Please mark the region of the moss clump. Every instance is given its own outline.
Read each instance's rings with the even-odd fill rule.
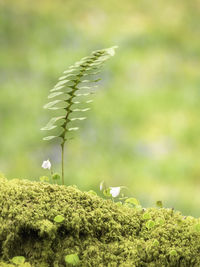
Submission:
[[[160,209],[154,208],[143,210],[118,205],[109,200],[104,200],[99,197],[89,193],[79,191],[76,187],[52,185],[40,182],[31,182],[24,180],[8,180],[1,178],[0,183],[0,266],[13,266],[11,259],[16,256],[23,256],[27,260],[21,266],[27,267],[32,266],[40,267],[50,266],[57,267],[66,266],[65,257],[71,254],[77,254],[80,260],[78,266],[97,266],[101,267],[106,266],[114,267],[119,266],[194,266],[200,266],[200,233],[198,229],[199,220],[192,217],[185,218],[181,214],[170,209]],[[58,214],[65,218],[59,222],[53,220]]]

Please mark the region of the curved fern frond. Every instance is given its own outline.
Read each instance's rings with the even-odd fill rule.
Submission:
[[[69,139],[68,134],[69,132],[78,130],[79,129],[76,124],[77,121],[81,121],[87,118],[86,117],[72,116],[74,113],[87,112],[90,108],[88,105],[94,100],[86,98],[94,93],[94,89],[98,86],[94,85],[101,79],[97,77],[101,71],[103,64],[111,57],[115,54],[115,47],[94,51],[89,57],[85,57],[80,60],[63,72],[63,76],[59,77],[58,81],[54,87],[50,91],[48,98],[51,101],[44,105],[45,109],[55,110],[59,110],[62,112],[60,116],[52,118],[41,130],[50,131],[54,130],[56,128],[60,129],[59,133],[45,137],[44,140],[50,140],[56,138],[60,138],[61,142],[62,152],[62,171],[64,174],[63,164],[64,150],[64,146],[65,142]],[[75,125],[72,125],[74,121]]]

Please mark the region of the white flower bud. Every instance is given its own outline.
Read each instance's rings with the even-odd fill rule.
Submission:
[[[50,171],[51,165],[51,164],[49,160],[45,160],[47,161],[43,161],[42,166],[42,168],[47,169],[49,169]]]
[[[112,196],[113,197],[117,197],[120,193],[121,187],[109,187],[110,189],[110,193]]]

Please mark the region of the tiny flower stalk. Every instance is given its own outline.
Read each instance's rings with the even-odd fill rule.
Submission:
[[[77,121],[81,121],[87,118],[80,115],[86,112],[90,109],[89,105],[93,100],[87,98],[93,94],[94,94],[96,86],[94,84],[100,80],[98,76],[104,63],[115,54],[115,46],[110,48],[94,51],[89,57],[85,57],[80,60],[63,72],[63,75],[59,79],[57,83],[50,91],[48,98],[54,100],[48,103],[43,107],[46,109],[60,111],[60,116],[51,118],[47,125],[40,130],[53,131],[56,127],[58,131],[53,133],[55,134],[42,138],[45,140],[51,140],[55,138],[60,138],[61,152],[62,178],[62,184],[65,184],[64,177],[64,167],[65,145],[66,141],[71,139],[69,136],[70,133],[79,129],[76,124]]]
[[[45,169],[49,169],[50,171],[50,173],[52,181],[53,182],[60,179],[60,175],[58,173],[54,173],[51,167],[51,162],[48,160],[45,161],[44,160],[41,167]],[[41,178],[40,176],[40,181],[44,182],[48,182],[49,180],[50,179],[46,176],[42,176]]]
[[[49,159],[45,161],[44,160],[41,167],[44,169],[49,169],[50,171],[51,179],[53,175],[53,172],[51,168],[51,161],[50,163]],[[44,178],[41,180],[46,180]]]

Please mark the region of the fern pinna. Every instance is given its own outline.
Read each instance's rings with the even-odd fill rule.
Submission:
[[[80,60],[63,72],[63,76],[60,77],[57,83],[54,88],[50,90],[49,99],[55,99],[44,106],[45,110],[46,109],[54,110],[54,112],[59,112],[58,116],[54,117],[48,122],[46,126],[41,129],[49,131],[53,130],[57,127],[57,132],[50,136],[43,138],[45,140],[50,140],[58,137],[61,141],[62,171],[62,182],[64,185],[64,152],[65,142],[70,139],[68,134],[72,131],[75,131],[79,129],[76,125],[72,125],[77,121],[81,121],[87,118],[86,117],[78,116],[74,116],[74,114],[79,114],[85,112],[89,110],[88,104],[92,102],[92,100],[87,98],[90,95],[94,93],[94,89],[96,86],[92,85],[100,80],[97,76],[101,71],[101,68],[104,62],[108,60],[112,56],[115,54],[115,46],[110,48],[94,51],[89,57],[85,57]]]

